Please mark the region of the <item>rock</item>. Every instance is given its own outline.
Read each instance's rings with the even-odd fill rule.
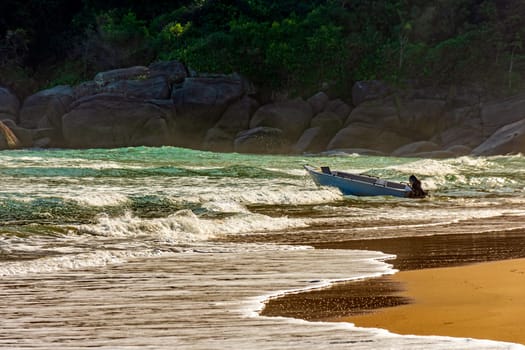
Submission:
[[[399,122],[404,134],[416,140],[427,140],[448,127],[446,118],[445,117],[445,101],[427,100],[416,100],[403,101],[399,107]]]
[[[499,129],[484,142],[477,147],[472,152],[472,154],[482,156],[513,154],[525,152],[525,119],[524,119],[505,126]]]
[[[328,101],[323,110],[329,112],[333,112],[339,116],[343,122],[347,119],[350,114],[352,110],[352,108],[347,104],[343,101],[339,99]]]
[[[353,109],[349,115],[345,122],[345,127],[353,123],[363,123],[373,125],[383,121],[387,118],[395,118],[397,123],[399,123],[398,114],[398,109],[392,101],[388,101],[388,103],[381,101],[368,101]]]
[[[199,148],[200,147],[205,133],[209,129],[214,126],[231,103],[240,99],[244,94],[243,84],[240,78],[228,76],[221,76],[219,77],[204,77],[187,78],[179,88],[173,90],[172,95],[173,102],[176,109],[177,141],[177,146]]]
[[[73,88],[74,94],[73,92],[74,100],[78,100],[84,97],[91,96],[103,92],[103,87],[93,81],[89,81],[81,83]]]
[[[93,79],[96,84],[100,87],[104,86],[110,83],[121,80],[141,80],[146,79],[150,77],[150,72],[149,68],[142,66],[135,66],[133,67],[116,69],[108,71],[102,72],[97,73]]]
[[[355,107],[365,101],[381,99],[391,93],[391,89],[389,87],[385,82],[376,80],[372,80],[368,81],[359,81],[355,83],[352,88],[352,101]]]
[[[481,122],[484,130],[484,135],[492,135],[497,130],[504,126],[520,120],[525,119],[525,95],[517,95],[519,96],[514,96],[507,99],[483,104],[481,108]]]
[[[320,127],[326,130],[331,130],[335,134],[336,131],[340,130],[343,125],[343,120],[342,122],[341,117],[334,112],[329,111],[325,111],[320,113],[314,117],[311,121],[310,126],[313,127]]]
[[[73,100],[74,90],[69,86],[57,86],[53,88],[44,90],[30,96],[24,101],[20,114],[20,125],[25,128],[32,129],[44,127],[52,127],[57,129],[61,129],[61,118],[68,110]]]
[[[168,99],[170,96],[170,87],[167,78],[161,75],[147,79],[127,80],[119,80],[108,84],[99,90],[103,92],[121,94],[126,96],[140,98],[145,100],[150,99]]]
[[[372,127],[383,128],[395,132],[408,138],[414,141],[427,140],[431,138],[448,126],[448,120],[444,111],[445,101],[425,100],[414,100],[402,101],[398,99],[390,98],[388,99],[363,102],[352,111],[345,124],[346,126],[356,122],[367,124]]]
[[[185,66],[181,62],[174,60],[170,61],[156,62],[149,65],[150,75],[153,76],[162,76],[166,78],[170,85],[174,83],[179,83],[183,82],[185,78],[189,76],[189,74]]]
[[[253,116],[250,123],[250,128],[263,127],[277,128],[283,131],[285,137],[291,142],[295,142],[301,136],[305,129],[309,127],[312,117],[312,108],[308,103],[301,99],[293,99],[295,100],[290,100],[264,105],[257,110]]]
[[[314,117],[311,122],[311,128],[305,130],[304,132],[292,149],[293,153],[316,152],[320,152],[325,150],[327,145],[335,134],[342,128],[342,122],[340,116],[339,116],[333,112],[322,112]]]
[[[425,152],[431,152],[436,151],[441,149],[436,143],[427,141],[419,141],[413,143],[407,144],[400,147],[393,151],[391,155],[396,157],[405,156],[411,156],[409,155]]]
[[[307,102],[311,105],[313,114],[315,115],[324,110],[325,107],[329,100],[329,98],[327,94],[323,92],[318,92],[318,93],[314,95],[307,99]]]
[[[233,151],[233,138],[232,134],[218,127],[215,127],[208,130],[204,138],[202,148],[206,150],[217,152],[229,152]]]
[[[85,98],[76,102],[70,112],[63,116],[63,133],[66,146],[73,148],[103,148],[137,146],[154,146],[171,145],[173,141],[170,136],[170,127],[172,123],[172,116],[164,108],[153,103],[125,97],[121,95],[105,94],[101,94]]]
[[[218,122],[214,126],[234,135],[240,131],[248,129],[250,124],[250,120],[255,111],[260,107],[258,103],[255,99],[245,96],[238,101],[231,104],[222,115]]]
[[[288,145],[287,141],[284,137],[282,130],[276,128],[266,127],[257,127],[255,128],[243,131],[238,134],[234,141],[234,151],[241,153],[272,154],[287,153],[288,149]]]
[[[435,135],[431,140],[441,145],[446,149],[456,145],[463,145],[472,148],[477,146],[487,138],[484,134],[479,109],[476,105],[472,107],[458,108],[446,112],[443,117],[447,126],[441,132]]]
[[[16,121],[18,116],[20,107],[20,103],[18,99],[10,90],[6,88],[0,87],[0,120],[5,119],[10,119]]]
[[[412,140],[387,129],[379,125],[375,127],[369,125],[357,123],[353,123],[338,132],[330,142],[326,149],[356,148],[361,148],[377,150],[383,152],[389,153],[402,145],[412,142]]]
[[[312,152],[316,153],[325,150],[327,144],[330,140],[334,133],[327,134],[321,127],[311,127],[313,128],[306,129],[302,135],[296,143],[292,148],[292,152],[299,154],[306,152]]]

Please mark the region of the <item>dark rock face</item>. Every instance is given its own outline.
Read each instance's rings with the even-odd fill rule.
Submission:
[[[254,112],[259,106],[258,102],[252,98],[245,96],[238,101],[231,104],[223,114],[214,127],[208,130],[204,138],[203,145],[202,147],[207,150],[213,150],[223,152],[229,152],[233,151],[233,143],[235,135],[241,131],[249,128],[250,119]]]
[[[172,116],[163,109],[155,104],[125,97],[121,95],[99,94],[76,102],[71,111],[64,116],[62,121],[65,144],[69,147],[76,148],[84,148],[97,147],[104,148],[130,146],[157,146],[173,144],[173,140],[170,136],[170,126],[172,122]]]
[[[22,127],[31,129],[47,127],[51,127],[59,129],[61,128],[61,118],[68,110],[70,105],[73,101],[74,90],[69,86],[57,86],[53,88],[41,91],[29,97],[24,101],[20,114],[20,124]]]
[[[223,76],[219,77],[207,77],[187,78],[181,86],[173,90],[172,95],[172,100],[177,112],[175,117],[177,140],[177,145],[185,147],[196,148],[200,147],[205,133],[210,128],[219,120],[223,113],[232,102],[241,98],[244,93],[243,83],[239,77],[234,77]]]
[[[481,155],[486,156],[502,154],[513,154],[525,152],[525,119],[504,126],[498,130],[484,142],[471,152],[475,155]]]
[[[324,92],[318,92],[305,101],[301,98],[272,101],[263,105],[253,98],[256,94],[256,88],[239,74],[199,76],[195,71],[190,75],[186,67],[178,61],[170,61],[113,70],[99,73],[92,80],[73,87],[59,86],[41,91],[27,98],[20,108],[20,101],[8,89],[0,87],[0,119],[20,140],[23,146],[85,148],[90,147],[155,146],[168,145],[227,152],[264,153],[307,153],[334,154],[349,153],[437,158],[460,156],[470,154],[481,155],[524,153],[525,93],[497,101],[476,87],[452,87],[410,88],[395,91],[382,81],[357,82],[352,91],[353,105],[329,96]],[[4,146],[0,139],[0,150]]]
[[[280,129],[284,133],[284,137],[292,142],[296,141],[310,124],[312,117],[312,107],[308,103],[301,99],[294,99],[265,105],[258,109],[253,116],[250,123],[250,128],[265,127],[276,128]]]
[[[148,99],[168,99],[170,96],[170,89],[167,78],[164,76],[157,76],[152,78],[137,80],[120,80],[110,83],[101,89],[100,90],[104,92],[122,94],[126,96],[139,98],[147,100]]]
[[[283,135],[283,131],[277,128],[265,127],[256,127],[239,133],[235,139],[234,144],[234,151],[241,153],[270,154],[288,153],[288,145],[286,140]]]
[[[313,114],[317,114],[322,111],[323,111],[329,101],[329,98],[327,94],[323,92],[319,92],[308,99],[307,102],[311,105]]]
[[[99,87],[105,86],[113,82],[123,80],[141,80],[145,79],[149,77],[150,72],[148,68],[143,66],[133,66],[135,67],[124,68],[107,71],[96,74],[93,80]]]
[[[381,152],[388,153],[397,148],[405,144],[412,142],[412,139],[408,138],[388,129],[383,128],[379,128],[375,126],[358,123],[354,123],[349,126],[339,131],[330,142],[326,149],[360,148],[376,150]]]
[[[183,82],[185,78],[189,76],[188,72],[185,66],[181,62],[173,60],[175,61],[158,62],[152,63],[149,67],[151,77],[152,76],[162,76],[166,78],[170,84]]]

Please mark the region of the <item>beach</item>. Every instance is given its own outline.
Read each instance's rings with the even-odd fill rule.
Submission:
[[[397,256],[391,262],[395,268],[401,271],[393,275],[353,282],[337,284],[328,289],[288,295],[268,302],[263,314],[272,316],[283,315],[311,320],[323,320],[352,323],[359,327],[366,327],[386,329],[397,334],[434,335],[496,340],[525,344],[525,334],[521,316],[525,313],[525,301],[522,296],[525,286],[524,231],[505,233],[433,236],[362,240],[316,244],[317,248],[363,249],[380,250]]]
[[[363,315],[341,318],[337,321],[351,322],[360,327],[373,327],[382,328],[398,334],[433,335],[441,335],[498,340],[525,344],[525,327],[522,321],[525,310],[524,292],[525,288],[525,258],[494,262],[474,264],[460,267],[426,269],[400,272],[393,276],[392,280],[401,284],[406,289],[400,294],[411,300],[411,304],[382,309]]]
[[[377,328],[357,327],[349,322],[330,322],[354,315],[378,313],[382,308],[415,305],[416,298],[396,271],[406,272],[434,268],[457,267],[490,261],[525,258],[525,200],[523,196],[525,157],[463,158],[440,160],[354,156],[330,158],[221,154],[168,147],[156,148],[139,147],[126,149],[53,150],[21,150],[0,153],[0,172],[3,182],[0,197],[0,310],[2,317],[0,348],[19,349],[186,349],[190,350],[219,349],[357,349],[464,350],[525,349],[517,344],[497,340],[442,336],[400,335]],[[317,187],[302,168],[305,163],[329,165],[335,169],[401,181],[416,173],[433,196],[421,200],[376,197],[348,198],[333,189]],[[495,330],[505,326],[493,323]]]

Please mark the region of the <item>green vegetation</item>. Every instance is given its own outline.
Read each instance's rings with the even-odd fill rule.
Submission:
[[[525,3],[520,0],[352,0],[281,1],[269,0],[188,0],[184,1],[78,0],[28,0],[23,7],[13,0],[3,0],[0,8],[0,64],[0,83],[23,93],[42,87],[88,80],[98,71],[134,65],[146,65],[153,61],[177,59],[198,72],[221,73],[237,72],[246,76],[265,91],[283,91],[293,95],[307,95],[323,88],[347,97],[355,80],[382,79],[399,85],[412,80],[427,85],[477,84],[501,93],[511,93],[523,88],[525,25]]]

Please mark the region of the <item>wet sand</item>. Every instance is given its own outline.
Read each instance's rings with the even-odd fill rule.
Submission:
[[[401,295],[413,300],[411,304],[401,306],[381,309],[369,314],[342,318],[337,320],[354,323],[358,326],[382,328],[399,334],[442,335],[506,341],[525,344],[525,326],[522,321],[525,310],[525,258],[478,264],[461,267],[428,269],[400,272],[391,278],[407,288]]]
[[[269,301],[261,314],[269,316],[283,316],[314,320],[346,321],[368,326],[379,327],[403,334],[457,336],[509,341],[525,343],[525,332],[513,315],[524,315],[525,305],[522,300],[525,283],[525,259],[525,231],[519,230],[505,233],[449,235],[347,241],[314,244],[316,248],[377,250],[397,255],[396,259],[389,261],[401,272],[393,276],[339,284],[327,289],[289,295]],[[405,328],[392,328],[401,323]],[[435,299],[426,298],[431,294]],[[386,312],[393,316],[387,318]]]

